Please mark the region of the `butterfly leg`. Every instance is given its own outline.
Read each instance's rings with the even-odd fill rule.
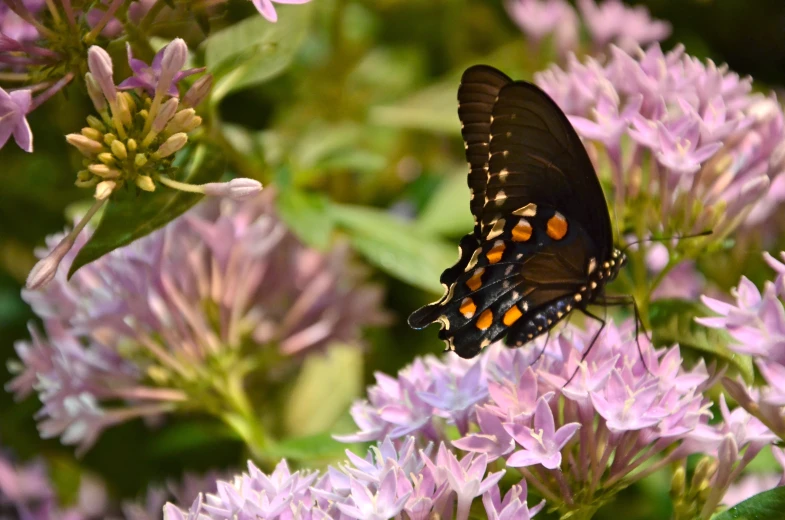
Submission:
[[[640,311],[635,298],[631,295],[615,295],[613,296],[605,296],[596,300],[597,305],[612,306],[617,306],[632,305],[634,313],[635,323],[635,339],[641,361],[645,369],[650,373],[645,361],[639,339],[639,324],[647,339],[651,342],[652,340],[641,318]]]
[[[547,347],[550,337],[550,328],[546,333],[546,339],[542,348],[536,357],[531,363],[529,366],[532,367],[538,362],[544,353]]]
[[[600,318],[599,316],[595,315],[586,309],[582,308],[580,310],[588,317],[599,321],[601,325],[597,332],[593,336],[592,340],[582,355],[579,365],[567,381],[564,386],[567,386],[575,376],[580,368],[580,366],[586,358],[605,327],[607,323],[607,307],[606,310],[606,314],[604,318]]]

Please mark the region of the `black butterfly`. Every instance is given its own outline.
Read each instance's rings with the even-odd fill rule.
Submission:
[[[608,209],[597,175],[583,145],[566,116],[549,96],[529,82],[514,81],[493,67],[478,65],[465,70],[458,92],[459,112],[469,168],[470,206],[475,222],[474,231],[460,240],[458,263],[444,271],[440,279],[446,290],[443,298],[414,312],[407,322],[417,330],[437,321],[443,326],[438,336],[461,357],[470,358],[492,342],[506,335],[507,346],[520,346],[547,331],[576,308],[603,322],[585,309],[589,303],[610,303],[602,298],[603,287],[617,276],[627,257],[613,246],[613,236]]]

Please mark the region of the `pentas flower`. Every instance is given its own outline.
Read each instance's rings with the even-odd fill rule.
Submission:
[[[614,44],[627,51],[635,51],[638,47],[665,40],[671,34],[671,26],[667,22],[651,19],[648,10],[642,6],[628,7],[619,0],[605,0],[599,5],[592,0],[579,0],[578,4],[584,24],[591,36],[596,48],[601,49],[610,44]]]
[[[26,118],[28,112],[32,101],[31,90],[25,89],[7,92],[0,86],[0,148],[2,148],[12,135],[18,147],[27,152],[32,152],[33,148],[33,135]]]
[[[785,484],[785,453],[781,448],[773,447],[771,449],[775,459],[781,467],[780,472],[753,473],[742,475],[737,482],[732,483],[724,496],[722,501],[724,505],[731,507],[753,496],[763,492]]]
[[[146,495],[143,499],[134,502],[126,501],[121,504],[123,515],[126,520],[160,520],[164,505],[171,500],[177,503],[191,504],[201,493],[216,493],[219,479],[227,479],[231,475],[213,471],[202,475],[186,473],[180,481],[168,480],[163,486],[153,485],[148,488]]]
[[[80,133],[66,135],[66,141],[84,155],[84,169],[78,172],[75,184],[80,187],[93,188],[96,201],[84,217],[50,254],[39,262],[30,273],[26,284],[28,289],[40,288],[50,281],[63,258],[74,244],[76,237],[97,211],[120,189],[131,188],[138,193],[155,191],[159,185],[187,192],[240,199],[255,195],[262,185],[254,179],[235,179],[227,183],[189,184],[175,180],[180,170],[174,164],[177,152],[187,146],[189,133],[198,129],[202,121],[193,108],[207,98],[213,79],[207,74],[194,83],[180,101],[177,83],[184,78],[203,69],[181,70],[186,61],[188,50],[184,40],[177,38],[160,51],[151,67],[146,68],[128,52],[132,68],[139,74],[126,80],[125,88],[132,91],[121,91],[114,85],[112,60],[106,51],[94,45],[88,51],[88,63],[90,70],[85,77],[89,95],[100,117],[88,116],[87,125]]]
[[[186,511],[173,504],[166,504],[163,517],[167,520],[225,520],[263,518],[270,520],[282,519],[330,519],[385,520],[391,518],[406,518],[412,520],[443,518],[468,519],[471,505],[481,500],[489,519],[531,519],[544,505],[528,509],[526,481],[522,480],[510,489],[502,500],[498,483],[505,471],[488,472],[486,456],[468,454],[458,457],[442,443],[435,455],[429,450],[413,451],[414,437],[402,439],[401,448],[397,451],[389,437],[372,449],[364,459],[347,451],[350,460],[336,468],[331,467],[324,473],[302,470],[292,473],[285,461],[281,461],[269,475],[262,472],[252,462],[248,463],[248,472],[235,476],[231,481],[219,481],[216,492],[198,496]]]
[[[642,219],[647,234],[676,235],[713,230],[711,237],[679,242],[677,247],[690,257],[733,232],[756,207],[755,221],[761,223],[766,217],[760,210],[773,211],[775,206],[766,202],[769,185],[785,170],[785,116],[774,95],[750,94],[752,82],[710,62],[702,62],[685,54],[682,46],[666,54],[655,43],[648,50],[629,54],[619,47],[611,46],[608,58],[602,61],[587,58],[583,63],[572,57],[564,70],[556,66],[535,76],[535,80],[565,111],[579,135],[586,139],[601,176],[609,176],[614,192],[614,209],[621,218],[629,219],[631,228],[642,228],[637,219]]]
[[[511,0],[505,3],[512,20],[516,23],[532,45],[538,45],[547,37],[552,37],[554,46],[560,56],[565,56],[576,49],[579,43],[579,24],[577,15],[574,8],[564,0]]]
[[[586,511],[606,502],[623,488],[671,464],[684,464],[688,455],[704,451],[712,461],[725,461],[705,476],[716,482],[718,498],[757,452],[774,439],[770,432],[741,408],[730,410],[721,400],[722,420],[714,426],[707,426],[711,402],[700,393],[721,374],[710,374],[701,360],[691,371],[683,368],[679,346],[656,351],[644,335],[634,337],[635,322],[629,321],[620,326],[609,323],[598,335],[598,326],[583,330],[571,326],[550,338],[540,338],[528,349],[508,349],[495,344],[473,360],[463,360],[449,354],[442,359],[426,358],[404,368],[396,379],[377,373],[377,384],[369,389],[367,400],[356,403],[351,412],[361,431],[338,439],[350,441],[391,438],[399,439],[398,432],[411,431],[422,446],[433,440],[449,440],[449,424],[459,425],[461,438],[450,442],[455,448],[479,455],[498,466],[501,460],[520,471],[534,489],[564,515],[571,511]],[[474,400],[473,410],[463,410],[461,417],[469,417],[467,434],[450,403],[466,401],[460,384],[447,385],[433,381],[444,378],[445,368],[450,366],[456,380],[472,380]],[[429,420],[420,398],[438,386],[442,395],[440,401],[430,400],[425,404],[432,407]],[[705,495],[698,506],[712,511],[719,502],[707,506]]]
[[[68,282],[65,275],[77,252],[68,251],[51,284],[39,291],[23,291],[23,297],[43,321],[46,335],[34,332],[32,341],[16,344],[20,360],[10,365],[16,376],[6,387],[20,398],[35,390],[44,406],[37,416],[42,436],[60,436],[62,441],[86,450],[108,426],[137,417],[148,417],[176,411],[199,411],[226,417],[226,406],[240,407],[249,421],[255,413],[252,403],[238,397],[245,376],[253,366],[256,377],[274,374],[277,381],[296,368],[307,353],[323,350],[333,343],[358,344],[361,326],[383,323],[386,316],[380,311],[380,290],[361,284],[362,274],[349,267],[346,247],[337,247],[324,254],[302,245],[275,215],[272,191],[245,202],[228,201],[202,205],[169,225],[78,270]],[[58,247],[62,237],[56,236],[48,240],[49,249]],[[77,238],[76,250],[86,239],[87,232]]]
[[[60,2],[45,2],[41,0],[13,0],[0,4],[0,89],[5,88],[8,92],[25,91],[36,96],[29,98],[23,115],[34,110],[83,73],[87,57],[87,50],[100,34],[118,36],[123,26],[114,16],[125,2],[121,0],[110,0],[104,3],[105,9],[92,9],[94,2],[83,0],[72,0]],[[31,146],[22,144],[17,136],[17,142],[27,152]],[[24,142],[32,143],[31,137]],[[1,140],[0,147],[5,143]]]
[[[697,322],[707,327],[725,329],[733,339],[729,347],[738,353],[752,356],[766,384],[761,388],[748,388],[743,381],[723,380],[727,389],[735,399],[751,413],[758,417],[781,438],[785,438],[785,353],[785,308],[782,303],[785,298],[785,263],[764,252],[764,259],[777,274],[775,280],[766,281],[762,292],[747,277],[742,277],[737,287],[731,291],[733,304],[703,295],[702,301],[710,310],[720,316],[697,318]],[[785,253],[780,253],[781,258],[785,261]]]
[[[307,3],[311,0],[251,0],[259,13],[268,20],[272,22],[276,22],[278,18],[274,3],[281,4],[302,4]]]
[[[566,0],[508,0],[506,5],[511,18],[520,28],[531,44],[538,45],[545,37],[551,37],[556,50],[560,57],[567,57],[570,52],[577,52],[580,47],[579,35],[581,22],[586,28],[594,50],[604,51],[611,43],[631,52],[641,46],[661,41],[668,37],[671,31],[670,25],[666,22],[652,19],[644,6],[628,7],[618,0],[605,0],[599,6],[592,0],[578,1],[580,17],[574,8]]]
[[[43,462],[38,460],[26,463],[16,463],[4,452],[0,457],[0,506],[3,518],[18,518],[26,520],[49,520],[53,519],[86,520],[90,518],[104,517],[107,500],[105,489],[96,479],[86,474],[81,474],[77,503],[68,507],[61,504],[54,487],[49,479],[47,467]]]

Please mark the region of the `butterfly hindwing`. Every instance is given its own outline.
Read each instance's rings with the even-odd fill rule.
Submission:
[[[481,244],[472,252],[464,251],[462,272],[452,271],[452,282],[442,279],[448,286],[447,297],[414,313],[410,319],[410,325],[424,326],[432,322],[439,322],[442,328],[438,336],[462,357],[472,357],[484,346],[512,331],[530,332],[526,326],[548,302],[574,296],[586,282],[586,267],[593,252],[585,232],[578,223],[567,224],[563,234],[554,232],[553,219],[562,218],[560,213],[548,208],[542,208],[530,217],[513,216],[496,222]]]
[[[469,170],[468,182],[471,194],[470,208],[475,218],[475,223],[479,221],[484,203],[487,180],[487,167],[489,156],[490,126],[493,107],[500,91],[504,86],[513,83],[511,79],[499,71],[490,67],[480,65],[467,69],[462,77],[458,92],[458,112],[462,127],[462,135],[464,140]]]

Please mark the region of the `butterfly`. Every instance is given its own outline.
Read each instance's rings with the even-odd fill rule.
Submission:
[[[474,218],[474,230],[459,241],[459,261],[442,273],[440,280],[446,291],[441,299],[410,314],[408,325],[419,330],[434,322],[441,325],[439,337],[462,358],[475,357],[484,347],[503,337],[507,346],[519,347],[551,329],[576,309],[605,323],[586,309],[589,304],[610,302],[602,297],[606,284],[617,276],[627,257],[614,246],[609,212],[598,177],[583,144],[565,114],[547,94],[531,83],[513,80],[493,67],[478,64],[464,71],[458,93],[459,115],[469,168],[470,208]]]

